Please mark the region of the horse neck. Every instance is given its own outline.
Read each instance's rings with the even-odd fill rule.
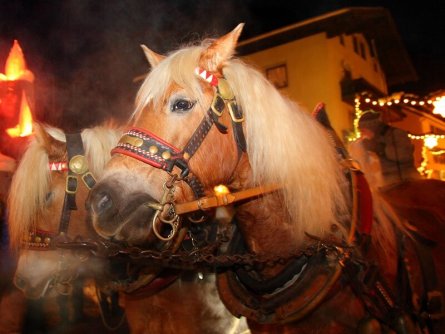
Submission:
[[[300,245],[296,244],[294,237],[294,233],[281,193],[278,191],[248,201],[247,203],[237,206],[235,215],[238,226],[243,236],[249,250],[259,254],[263,254],[288,255],[296,250]],[[243,155],[233,176],[230,188],[241,190],[255,187],[253,180],[253,175],[246,155]]]

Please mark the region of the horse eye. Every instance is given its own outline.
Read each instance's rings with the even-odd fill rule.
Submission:
[[[184,99],[177,99],[179,100],[175,100],[172,104],[171,109],[172,112],[184,112],[188,111],[193,108],[193,107],[195,103],[196,102]]]
[[[53,199],[54,197],[54,192],[48,192],[45,197],[46,206],[47,205],[49,205]]]

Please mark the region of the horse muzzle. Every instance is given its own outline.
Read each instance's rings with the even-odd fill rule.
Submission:
[[[108,239],[113,239],[119,241],[124,241],[132,245],[139,245],[144,244],[150,241],[152,235],[151,231],[152,221],[156,211],[153,207],[146,204],[156,202],[150,195],[142,192],[138,192],[127,194],[121,190],[125,188],[118,185],[112,186],[105,182],[97,184],[93,189],[90,194],[86,204],[91,217],[93,226],[96,232],[102,237]]]

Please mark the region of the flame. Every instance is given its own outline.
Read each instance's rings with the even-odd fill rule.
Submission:
[[[23,91],[22,93],[21,106],[20,110],[19,119],[19,123],[16,127],[7,129],[6,131],[9,136],[14,138],[17,137],[25,137],[31,135],[33,131],[33,120],[32,115],[26,96],[26,95]]]
[[[19,79],[30,81],[33,82],[34,78],[33,74],[27,69],[25,60],[23,52],[17,40],[15,40],[6,61],[5,68],[5,73],[0,73],[0,80],[7,81],[11,81]]]

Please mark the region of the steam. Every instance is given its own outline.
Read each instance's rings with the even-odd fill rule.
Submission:
[[[79,0],[65,0],[67,1],[41,2],[33,8],[25,8],[26,16],[22,22],[9,22],[17,27],[10,38],[17,38],[23,47],[27,63],[36,76],[36,94],[37,118],[68,130],[92,126],[111,118],[125,122],[133,109],[134,98],[141,82],[134,83],[133,79],[148,72],[149,68],[139,44],[145,44],[159,53],[165,53],[178,47],[207,37],[211,37],[228,32],[240,22],[240,16],[249,15],[245,5],[235,0],[217,2],[202,0],[190,2],[186,0],[166,1],[159,0],[143,1],[125,1],[113,0],[101,1]],[[11,12],[18,11],[18,7],[11,4]]]

